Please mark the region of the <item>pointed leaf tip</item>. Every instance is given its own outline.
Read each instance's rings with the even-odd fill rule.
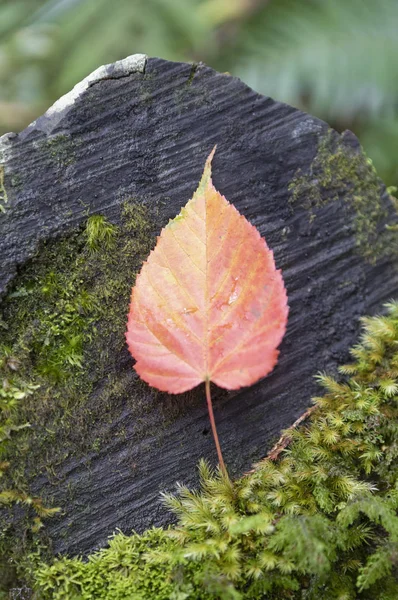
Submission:
[[[206,160],[205,166],[205,170],[207,166],[209,166],[211,170],[211,166],[212,160],[213,158],[217,148],[217,144],[215,144],[212,150]]]
[[[276,269],[272,252],[258,232],[214,187],[211,181],[211,164],[216,148],[215,146],[206,161],[204,172],[198,189],[179,215],[162,230],[155,248],[142,268],[132,292],[126,339],[131,353],[136,360],[135,369],[145,381],[158,389],[172,393],[185,392],[208,379],[228,390],[250,385],[270,372],[277,362],[279,345],[285,332],[288,312],[287,297],[281,273]]]
[[[212,178],[212,161],[217,148],[217,143],[208,156],[205,162],[205,165],[202,176],[197,189],[195,193],[203,193],[205,189],[210,183],[211,186]]]

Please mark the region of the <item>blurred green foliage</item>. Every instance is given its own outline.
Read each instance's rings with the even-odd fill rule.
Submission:
[[[140,52],[173,60],[203,60],[213,67],[240,77],[256,90],[301,108],[324,119],[340,131],[348,127],[357,134],[387,184],[392,185],[398,183],[398,79],[395,75],[398,64],[398,0],[232,0],[54,0],[0,0],[0,133],[23,128],[61,95],[98,66]]]

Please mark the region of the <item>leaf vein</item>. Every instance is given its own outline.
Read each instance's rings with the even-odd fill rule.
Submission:
[[[204,245],[205,245],[205,243],[197,233],[189,224],[188,219],[184,219],[186,220],[184,221],[186,225],[189,229],[200,242]]]
[[[223,236],[220,241],[217,253],[210,258],[213,262],[222,252],[225,241],[226,240],[228,235],[229,235],[229,231],[231,223],[233,220],[231,211],[229,211],[230,217],[228,222],[228,226]],[[220,221],[221,221],[221,216],[213,228],[213,232],[218,226]]]
[[[236,353],[240,349],[245,346],[245,345],[250,339],[252,334],[253,326],[255,325],[255,321],[253,321],[251,326],[248,329],[248,335],[241,339],[239,343],[233,348],[231,350],[227,355],[223,356],[221,360],[218,361],[214,367],[214,371],[217,368],[230,357],[232,353]],[[267,303],[262,311],[264,312],[266,311],[270,303],[273,293],[275,286],[275,278],[272,287],[269,294]]]
[[[241,239],[240,238],[239,244],[235,247],[234,252],[231,258],[230,264],[223,278],[222,279],[221,284],[220,281],[216,291],[212,296],[212,303],[214,303],[213,300],[218,296],[228,277],[231,273],[236,261],[237,257],[239,257],[239,251],[245,239],[243,235]]]
[[[253,267],[252,264],[251,276],[244,280],[244,284],[240,292],[239,297],[233,304],[229,305],[229,310],[223,313],[221,317],[213,326],[215,328],[229,315],[231,311],[235,310],[236,308],[241,302],[246,300],[245,294],[249,286],[255,278],[256,269],[259,263],[261,263],[261,254],[256,254],[256,260]],[[231,269],[232,271],[232,264]]]
[[[166,345],[156,334],[149,326],[146,322],[141,321],[152,335],[159,341],[162,346],[167,349],[169,353],[174,355],[175,356],[190,367],[195,372],[199,373],[199,371],[192,366],[186,359],[182,357],[173,350],[170,350]],[[136,305],[139,311],[141,318],[143,317],[142,313],[141,312],[139,302],[137,302]],[[152,286],[153,287],[153,286],[148,276],[148,280]],[[154,288],[153,288],[155,292],[157,293],[156,289]]]
[[[193,265],[205,276],[206,276],[205,272],[195,263],[190,255],[183,247],[174,233],[170,228],[170,231],[176,241],[177,244],[190,260]],[[164,255],[164,250],[163,253]]]
[[[175,319],[176,313],[165,309],[166,314],[167,314],[171,317],[173,321],[180,325],[180,329],[187,331],[198,341],[201,347],[203,343],[200,339],[191,329],[186,327],[181,318]],[[162,301],[164,303],[163,306],[164,310],[168,304],[167,299],[162,295],[154,284],[149,275],[149,273],[147,270],[146,274],[149,282],[152,288]],[[159,340],[161,343],[163,341]],[[175,353],[176,357],[178,355]],[[158,338],[158,336],[154,335]],[[188,361],[183,361],[186,362]]]

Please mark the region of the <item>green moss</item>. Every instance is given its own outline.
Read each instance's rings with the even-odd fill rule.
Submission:
[[[92,554],[87,559],[63,557],[34,568],[30,580],[40,598],[56,600],[68,599],[147,600],[171,599],[272,600],[395,600],[398,596],[397,564],[398,550],[398,366],[398,303],[391,303],[386,316],[364,319],[365,330],[361,342],[352,352],[356,362],[340,369],[346,379],[341,383],[324,375],[319,378],[327,392],[316,400],[310,419],[304,427],[288,432],[289,445],[278,458],[262,460],[252,472],[233,483],[219,471],[212,472],[204,461],[200,465],[201,490],[193,491],[181,486],[177,497],[165,495],[164,500],[178,518],[177,525],[165,530],[157,529],[129,536],[120,533],[111,538],[108,547]]]
[[[110,224],[102,215],[93,215],[88,219],[85,232],[87,239],[87,244],[91,250],[97,251],[102,248],[108,250],[112,248],[117,232],[117,226]]]
[[[90,217],[85,228],[75,232],[64,239],[48,242],[22,272],[17,282],[2,305],[2,319],[4,326],[3,342],[0,351],[2,374],[12,386],[26,381],[38,387],[37,391],[19,407],[19,416],[22,421],[42,418],[46,424],[36,440],[40,444],[40,438],[57,437],[59,427],[54,427],[55,411],[67,411],[85,403],[97,381],[106,375],[108,383],[102,390],[102,397],[123,393],[114,367],[114,372],[109,367],[125,346],[124,334],[130,294],[135,275],[153,242],[151,224],[147,210],[141,205],[124,204],[119,226],[110,224],[101,216]],[[31,441],[29,431],[26,436],[30,446]],[[15,367],[8,367],[11,359]]]
[[[101,599],[123,600],[129,598],[136,600],[146,600],[153,597],[158,600],[183,599],[188,598],[193,589],[194,585],[180,582],[181,576],[180,568],[174,569],[172,565],[151,564],[142,558],[152,551],[161,551],[166,552],[172,550],[173,542],[163,529],[151,529],[142,536],[135,534],[128,536],[119,533],[110,540],[109,547],[92,555],[86,563],[80,558],[72,559],[71,564],[67,566],[62,559],[54,563],[51,578],[46,575],[38,575],[43,584],[40,593],[53,598],[72,598],[77,597],[82,600]],[[61,595],[53,596],[54,582],[62,587]],[[202,599],[209,598],[206,593]],[[87,585],[89,579],[91,584]]]
[[[54,487],[59,486],[58,467],[69,455],[82,456],[99,450],[105,443],[109,424],[125,406],[126,399],[140,411],[143,383],[136,383],[132,368],[121,372],[120,365],[125,349],[125,332],[129,301],[136,274],[154,243],[153,228],[150,212],[142,205],[126,202],[121,208],[117,226],[101,216],[90,217],[86,225],[64,238],[47,242],[21,271],[14,286],[0,306],[1,341],[0,346],[0,459],[4,463],[2,489],[14,492],[14,501],[28,504],[30,485],[36,475],[45,472]],[[7,518],[0,518],[0,531],[7,532]],[[44,502],[51,503],[51,486]],[[16,532],[14,543],[19,544]],[[96,428],[91,427],[95,418]]]
[[[352,148],[346,143],[344,134],[338,136],[330,129],[327,134],[320,140],[317,153],[307,174],[298,170],[289,187],[291,194],[291,202],[299,204],[309,211],[309,218],[311,222],[316,217],[317,211],[327,203],[341,200],[349,205],[355,213],[354,224],[357,248],[363,257],[372,263],[386,254],[398,256],[398,244],[395,236],[387,226],[389,216],[385,201],[382,203],[383,186],[370,159],[361,151]]]

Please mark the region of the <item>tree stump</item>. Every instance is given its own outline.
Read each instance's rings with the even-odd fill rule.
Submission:
[[[212,167],[215,186],[265,237],[285,278],[290,309],[287,333],[280,348],[280,360],[272,374],[250,388],[231,392],[214,388],[215,417],[226,462],[232,476],[238,476],[266,454],[281,433],[311,404],[311,396],[320,391],[313,375],[320,371],[335,372],[338,365],[350,360],[348,350],[358,339],[361,316],[381,311],[383,303],[398,293],[397,243],[390,225],[397,221],[390,197],[352,132],[336,133],[325,123],[294,108],[258,94],[237,79],[200,64],[175,63],[137,55],[97,70],[20,134],[7,134],[0,139],[0,250],[1,336],[15,377],[32,387],[24,400],[20,418],[31,426],[12,435],[8,449],[13,484],[27,489],[63,511],[45,524],[55,552],[83,553],[103,545],[117,528],[127,532],[165,523],[171,518],[160,502],[160,490],[173,491],[177,480],[191,486],[196,482],[196,466],[201,456],[216,464],[203,387],[177,397],[155,391],[137,379],[124,339],[130,292],[136,275],[162,228],[193,195],[211,147],[218,144]]]

